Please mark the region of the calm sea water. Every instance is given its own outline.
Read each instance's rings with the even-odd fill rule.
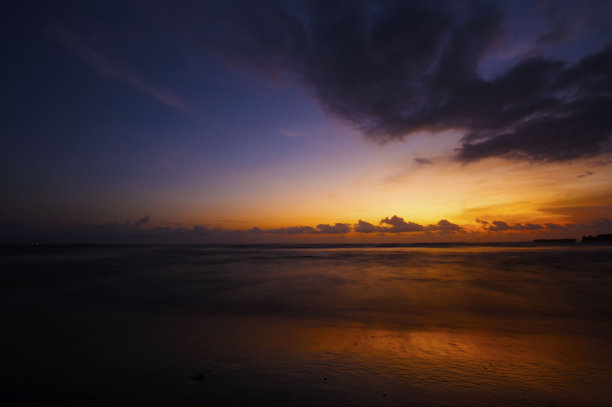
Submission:
[[[569,245],[545,246],[527,245],[428,245],[397,247],[353,246],[191,246],[0,248],[0,300],[2,360],[0,398],[1,405],[79,405],[350,406],[524,405],[529,406],[612,406],[612,246]]]

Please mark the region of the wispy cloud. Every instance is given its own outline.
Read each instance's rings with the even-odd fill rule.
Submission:
[[[75,34],[70,32],[62,26],[58,25],[53,34],[56,39],[76,56],[90,66],[96,73],[105,78],[122,82],[157,100],[166,105],[178,109],[185,110],[185,104],[180,98],[165,90],[161,89],[157,86],[144,80],[124,65],[119,61],[115,60],[89,44],[84,40]]]
[[[431,165],[434,163],[429,159],[421,157],[417,157],[415,158],[414,159],[414,163],[419,166],[426,165]]]
[[[148,216],[144,216],[144,217],[140,219],[135,223],[135,227],[137,228],[144,224],[148,223],[150,221],[150,217]]]
[[[587,171],[583,174],[581,174],[576,177],[581,178],[582,178],[590,176],[594,174],[594,172],[589,170],[590,171]]]
[[[546,45],[555,45],[566,40],[572,36],[576,30],[571,26],[566,19],[561,19],[554,24],[549,30],[542,34],[536,39],[535,44],[539,46]]]

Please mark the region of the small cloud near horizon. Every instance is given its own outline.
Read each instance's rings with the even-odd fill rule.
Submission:
[[[32,227],[21,221],[0,221],[0,242],[9,243],[28,243],[34,241],[62,243],[187,243],[191,242],[210,243],[237,242],[252,243],[257,235],[311,236],[344,236],[353,233],[360,235],[408,235],[413,236],[466,234],[469,227],[470,235],[479,234],[497,236],[508,234],[528,235],[532,233],[557,236],[561,234],[586,235],[612,232],[612,220],[603,217],[587,223],[576,224],[572,223],[563,224],[551,223],[538,224],[530,223],[511,223],[498,219],[491,221],[476,219],[477,223],[481,225],[479,231],[467,226],[462,226],[443,219],[434,224],[423,225],[405,220],[397,215],[384,218],[376,225],[360,219],[353,225],[345,223],[319,224],[315,227],[309,226],[299,226],[265,229],[254,227],[250,229],[234,229],[212,228],[196,224],[191,227],[141,227],[150,222],[150,216],[145,216],[134,222],[112,222],[104,224],[71,223],[46,227]]]
[[[251,233],[258,234],[266,233],[271,234],[285,234],[289,235],[306,234],[343,234],[350,233],[351,229],[348,224],[340,223],[335,223],[334,225],[324,224],[319,224],[314,228],[310,226],[298,226],[281,228],[263,229],[256,227],[247,230]]]
[[[140,219],[134,224],[136,228],[140,227],[141,225],[149,223],[150,219],[150,217],[148,216],[144,216],[144,217]]]
[[[498,233],[509,232],[557,232],[580,233],[610,233],[612,230],[612,220],[605,218],[600,218],[588,223],[577,224],[573,223],[560,224],[552,223],[537,224],[529,223],[510,223],[500,220],[488,221],[476,218],[476,222],[482,224],[481,229],[487,232],[494,232]]]
[[[407,222],[402,218],[394,214],[391,218],[387,217],[381,220],[377,226],[360,219],[357,224],[354,225],[354,231],[358,233],[393,233],[398,234],[403,233],[426,232],[437,232],[441,234],[466,233],[465,229],[462,226],[452,223],[445,219],[441,220],[436,224],[431,224],[426,226],[411,222]]]

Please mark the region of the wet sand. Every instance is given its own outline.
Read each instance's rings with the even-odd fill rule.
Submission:
[[[612,399],[612,344],[611,255],[609,248],[501,247],[368,249],[324,248],[146,248],[53,249],[45,253],[3,253],[2,307],[3,333],[2,405],[330,405],[343,406],[458,405],[506,405],[607,406]]]

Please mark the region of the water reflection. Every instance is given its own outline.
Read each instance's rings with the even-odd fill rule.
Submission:
[[[612,251],[605,247],[461,247],[373,248],[217,248],[203,247],[93,248],[46,252],[41,258],[21,253],[0,259],[6,334],[1,339],[3,348],[12,350],[7,356],[2,378],[10,404],[108,405],[116,402],[155,405],[182,404],[235,405],[482,405],[609,405],[612,398],[612,331],[610,290],[612,286]]]
[[[606,405],[612,395],[609,389],[611,360],[607,342],[599,339],[543,333],[498,332],[490,330],[401,330],[362,324],[335,323],[327,326],[316,320],[295,321],[269,318],[226,320],[221,321],[207,320],[203,326],[215,326],[217,331],[202,330],[203,354],[193,356],[211,367],[211,374],[234,380],[243,372],[250,372],[249,382],[261,391],[269,383],[301,393],[311,392],[333,398],[338,405],[373,405],[389,403],[399,405],[420,402],[426,404],[472,405],[476,403],[491,403],[497,405],[515,405],[519,403],[574,405]],[[216,388],[224,388],[220,379]],[[211,348],[216,357],[211,359]]]

